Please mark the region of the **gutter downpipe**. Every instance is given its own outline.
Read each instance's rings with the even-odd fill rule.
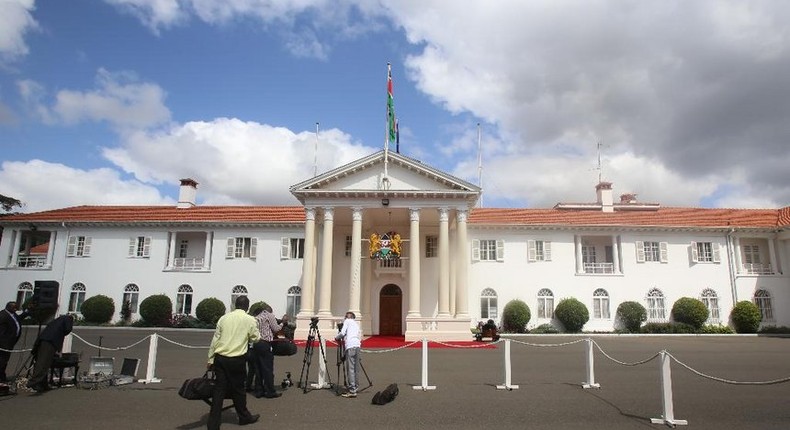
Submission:
[[[727,252],[728,260],[728,269],[730,282],[731,292],[733,300],[733,306],[738,303],[738,298],[736,285],[734,249],[733,240],[732,236],[736,229],[732,228],[726,235]]]
[[[62,307],[61,298],[65,289],[65,275],[67,260],[66,254],[64,251],[63,256],[63,266],[61,271],[60,284],[60,288],[58,301],[58,305],[62,312]],[[61,225],[65,230],[66,235],[65,242],[67,248],[70,234],[70,230],[68,226],[67,226],[65,222],[61,222]],[[54,263],[54,256],[53,258],[53,265]]]

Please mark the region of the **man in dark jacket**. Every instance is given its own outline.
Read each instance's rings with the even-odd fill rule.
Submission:
[[[6,372],[7,365],[10,359],[11,352],[19,339],[21,334],[21,320],[24,318],[25,312],[22,317],[16,314],[17,308],[17,303],[13,301],[7,303],[4,310],[0,311],[0,385],[6,385],[8,382]]]
[[[70,313],[59,317],[48,323],[44,330],[40,333],[37,339],[32,353],[35,357],[35,363],[32,375],[29,380],[27,386],[32,389],[38,392],[45,391],[49,389],[47,378],[56,353],[60,352],[63,346],[65,336],[72,332],[73,324],[73,317]]]

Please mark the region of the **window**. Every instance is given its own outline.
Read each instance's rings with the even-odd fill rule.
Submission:
[[[596,250],[594,246],[586,245],[582,245],[582,260],[584,264],[592,264],[596,263]]]
[[[666,320],[665,309],[665,302],[663,293],[657,289],[651,289],[647,296],[647,305],[648,321],[657,322],[662,322]]]
[[[756,290],[754,297],[754,301],[755,305],[759,308],[762,318],[762,322],[769,321],[773,321],[772,305],[771,300],[771,296],[769,292],[765,290]]]
[[[352,241],[352,236],[345,236],[345,249],[344,254],[346,257],[350,257],[351,255]]]
[[[709,312],[708,323],[720,323],[720,314],[717,295],[714,290],[710,289],[705,289],[702,293],[700,299],[707,308]]]
[[[133,315],[138,312],[139,288],[136,284],[129,284],[125,286],[124,291],[122,303],[129,302],[130,306],[130,311]]]
[[[720,251],[717,243],[707,242],[691,242],[691,254],[692,262],[696,263],[703,262],[720,263]]]
[[[184,284],[179,287],[177,295],[176,306],[176,314],[191,314],[192,306],[192,300],[193,290],[191,286]]]
[[[538,293],[538,318],[547,319],[552,319],[554,316],[554,299],[553,292],[548,289],[541,289]]]
[[[179,244],[178,258],[187,258],[188,252],[188,240],[181,240]]]
[[[287,297],[286,312],[292,319],[300,312],[301,308],[301,288],[297,286],[293,286],[288,289],[287,293]]]
[[[90,255],[92,238],[84,236],[72,236],[68,238],[67,247],[67,257],[87,257]]]
[[[497,310],[497,295],[495,291],[491,288],[487,288],[482,291],[480,299],[481,307],[481,319],[496,319],[498,315]]]
[[[34,290],[33,285],[28,282],[24,282],[19,285],[17,292],[16,302],[19,309],[22,309],[25,302],[31,298],[33,294]]]
[[[745,264],[761,264],[760,251],[758,245],[743,245],[743,260]]]
[[[137,237],[131,237],[129,243],[128,257],[132,258],[148,258],[150,255],[150,250],[151,238],[149,237],[139,236]]]
[[[551,241],[535,240],[528,240],[528,261],[532,262],[539,261],[551,261]]]
[[[438,236],[426,236],[425,249],[425,258],[436,258],[438,255]]]
[[[242,285],[237,285],[233,287],[231,296],[230,309],[231,311],[236,309],[235,307],[236,299],[241,296],[245,296],[248,295],[248,291],[246,287]]]
[[[243,237],[229,237],[227,240],[226,258],[230,259],[239,258],[244,258],[255,259],[257,254],[257,238]]]
[[[609,319],[610,317],[609,296],[607,291],[603,289],[596,289],[593,294],[593,319]]]
[[[281,240],[281,259],[304,259],[304,253],[305,239],[301,238],[294,238],[283,237]],[[350,249],[349,254],[350,256]]]
[[[664,263],[668,262],[668,242],[639,241],[635,241],[637,257],[636,258],[638,263],[649,262],[659,262]]]
[[[68,313],[77,313],[81,311],[81,307],[85,299],[86,292],[86,288],[84,284],[80,283],[75,283],[71,288],[68,309]]]
[[[478,239],[472,241],[472,261],[504,261],[504,241],[500,240],[476,240]]]

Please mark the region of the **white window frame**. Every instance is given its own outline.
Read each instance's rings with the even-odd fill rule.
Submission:
[[[179,286],[176,299],[176,314],[190,315],[192,311],[192,301],[194,292],[192,287],[187,284],[183,284]]]
[[[69,236],[67,243],[67,257],[89,257],[91,252],[92,244],[92,237],[88,236]]]
[[[528,240],[528,262],[551,261],[551,241],[541,240]]]
[[[720,263],[721,260],[719,244],[715,242],[691,242],[690,248],[691,256],[692,263]]]
[[[180,240],[179,245],[178,254],[178,258],[187,258],[188,256],[188,249],[189,241],[185,239],[184,240]]]
[[[147,236],[136,236],[134,237],[130,237],[129,243],[128,256],[130,258],[149,258],[150,256],[151,237]]]
[[[293,286],[288,289],[287,293],[286,302],[286,313],[291,317],[295,317],[301,310],[301,287],[297,286]]]
[[[122,307],[124,302],[129,301],[130,305],[130,310],[132,314],[138,314],[139,292],[139,286],[133,283],[125,285],[122,301]]]
[[[245,259],[243,258],[254,260],[257,258],[257,252],[258,238],[252,237],[228,237],[226,244],[226,259]]]
[[[504,240],[482,239],[476,239],[472,241],[472,261],[491,261],[504,262]]]
[[[28,299],[29,300],[33,295],[34,293],[34,286],[29,282],[23,282],[18,285],[17,291],[16,302],[20,310]]]
[[[636,260],[638,263],[653,262],[668,263],[668,242],[646,241],[635,241],[636,255]]]
[[[485,288],[481,293],[480,297],[481,315],[481,319],[492,319],[496,320],[498,317],[498,299],[497,294],[495,290],[491,288]]]
[[[85,300],[86,292],[87,288],[84,284],[80,282],[73,284],[70,291],[70,295],[68,307],[68,313],[81,313],[81,307]]]
[[[772,296],[767,290],[761,289],[755,292],[753,299],[754,303],[758,308],[762,317],[762,322],[773,322],[774,320],[772,305]]]
[[[718,301],[718,297],[716,293],[713,289],[707,288],[701,292],[700,301],[705,305],[709,312],[709,316],[707,322],[710,324],[718,324],[720,321],[720,310]]]
[[[432,235],[427,235],[425,238],[425,258],[434,258],[438,257],[438,236]]]
[[[537,303],[538,319],[554,319],[554,294],[550,289],[544,288],[539,291],[537,297]]]
[[[648,293],[646,297],[647,306],[646,306],[648,317],[648,322],[666,322],[667,319],[666,314],[666,300],[664,294],[657,288],[653,288]]]
[[[304,258],[304,253],[305,239],[296,237],[281,237],[281,254],[280,256],[281,260],[296,260]]]
[[[608,292],[604,289],[600,288],[593,291],[593,319],[611,319],[610,308],[610,298]]]
[[[241,296],[247,296],[248,292],[247,288],[243,285],[237,285],[233,287],[230,300],[230,304],[229,309],[232,311],[236,309],[235,307],[236,299]]]

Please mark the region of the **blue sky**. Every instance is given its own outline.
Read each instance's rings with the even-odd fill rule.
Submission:
[[[482,126],[484,206],[550,207],[559,202],[591,202],[598,178],[596,145],[602,144],[602,177],[614,183],[615,193],[637,192],[639,199],[668,206],[778,207],[790,204],[790,49],[790,5],[780,1],[648,1],[618,2],[596,1],[469,1],[462,9],[450,1],[406,1],[306,0],[294,3],[263,0],[82,0],[62,1],[2,0],[0,8],[0,193],[23,200],[26,212],[83,204],[174,204],[179,178],[192,177],[199,182],[198,197],[205,204],[296,204],[287,187],[312,176],[316,125],[319,121],[319,171],[325,171],[384,148],[387,61],[392,63],[396,111],[401,127],[401,152],[475,183],[477,179],[477,122]]]

